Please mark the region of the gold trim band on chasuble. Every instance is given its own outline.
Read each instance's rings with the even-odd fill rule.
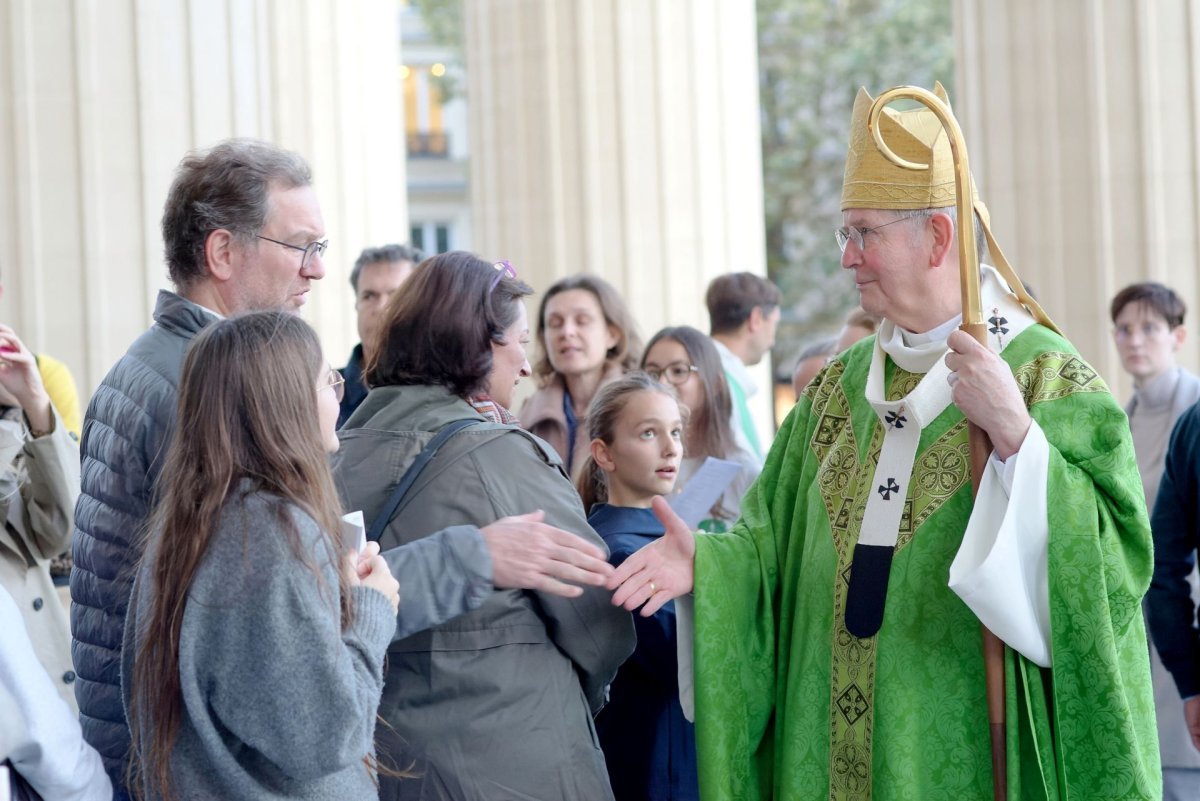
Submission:
[[[846,629],[845,615],[851,565],[859,529],[870,493],[886,430],[876,418],[866,461],[860,464],[857,443],[850,421],[849,404],[838,380],[830,377],[833,387],[821,409],[818,425],[810,446],[821,464],[816,480],[829,518],[837,559],[837,578],[834,583],[833,619],[830,676],[830,801],[870,799],[877,636],[859,639]],[[896,546],[897,553],[911,541],[915,530],[969,480],[969,451],[964,420],[953,426],[918,457],[917,464],[933,480],[922,480],[908,490]],[[924,376],[895,368],[889,388],[888,400],[898,400],[910,394]]]

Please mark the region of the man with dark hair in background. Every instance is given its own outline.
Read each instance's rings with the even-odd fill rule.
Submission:
[[[347,365],[341,370],[346,382],[337,425],[339,429],[366,397],[368,389],[363,382],[362,374],[365,366],[373,355],[376,336],[383,311],[389,298],[403,283],[422,259],[421,252],[406,245],[390,244],[379,247],[369,247],[363,250],[356,261],[350,275],[350,282],[355,293],[355,306],[360,343],[354,347]]]
[[[710,283],[706,293],[706,303],[710,318],[710,334],[719,352],[729,385],[733,409],[731,421],[739,446],[754,456],[761,467],[765,451],[749,408],[749,400],[758,390],[746,367],[758,364],[774,345],[776,329],[780,316],[781,293],[777,287],[766,278],[747,272],[720,275]]]

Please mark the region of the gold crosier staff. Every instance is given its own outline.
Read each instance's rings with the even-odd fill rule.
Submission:
[[[927,170],[930,165],[907,161],[895,153],[883,140],[878,120],[885,107],[896,99],[912,99],[927,107],[940,121],[947,134],[954,165],[963,322],[959,328],[987,347],[987,329],[983,318],[978,257],[973,219],[973,192],[966,149],[960,128],[947,104],[931,92],[919,87],[904,86],[887,90],[875,100],[869,112],[868,125],[878,150],[895,165],[914,170]],[[982,625],[989,723],[990,727],[994,798],[1003,801],[1007,798],[1006,761],[1004,643],[993,633]],[[973,423],[969,423],[969,434],[973,498],[977,493],[992,447],[987,433]]]

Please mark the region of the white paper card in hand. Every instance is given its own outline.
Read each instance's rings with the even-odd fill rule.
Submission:
[[[711,457],[707,457],[701,467],[691,478],[681,492],[668,498],[668,503],[689,528],[695,529],[709,514],[711,509],[720,499],[722,495],[741,469],[741,463]]]
[[[366,544],[366,531],[363,513],[360,509],[344,515],[341,520],[341,534],[344,547],[348,550],[362,551]]]

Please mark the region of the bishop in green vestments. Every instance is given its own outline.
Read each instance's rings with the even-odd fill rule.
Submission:
[[[845,801],[986,801],[993,797],[980,620],[1005,641],[1009,799],[1071,801],[1161,798],[1161,782],[1141,602],[1153,569],[1150,530],[1126,417],[1097,373],[1056,330],[1015,278],[994,242],[982,203],[974,204],[992,258],[981,274],[988,348],[958,330],[960,297],[951,155],[940,124],[929,111],[884,112],[883,137],[904,157],[930,166],[919,173],[895,168],[878,153],[865,125],[871,98],[863,90],[856,103],[843,193],[842,264],[855,280],[863,308],[886,318],[879,332],[835,358],[808,386],[773,443],[762,474],[743,500],[741,519],[730,533],[693,536],[675,518],[663,539],[626,561],[613,577],[614,602],[651,612],[672,597],[694,593],[694,704],[702,797],[706,799],[785,799]],[[967,420],[986,430],[994,446],[976,501],[971,496]]]

